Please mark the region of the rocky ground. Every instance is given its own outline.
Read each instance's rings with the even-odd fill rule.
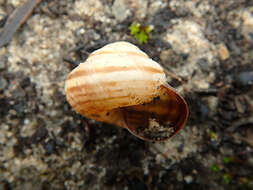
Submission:
[[[194,0],[190,1],[180,0],[44,0],[34,11],[30,18],[18,31],[8,45],[0,49],[0,189],[8,190],[15,189],[58,189],[121,190],[218,189],[253,189],[253,23],[253,0]],[[64,82],[67,75],[74,67],[74,63],[83,62],[92,51],[108,43],[122,40],[128,41],[137,45],[176,77],[168,76],[168,82],[185,97],[190,109],[190,114],[187,124],[180,133],[167,142],[153,144],[137,139],[126,130],[84,118],[74,112],[66,101],[64,91]],[[147,43],[140,45],[130,33],[129,26],[137,22],[152,29]],[[15,8],[21,5],[26,0],[0,0],[0,10],[1,28],[4,24],[4,18]]]

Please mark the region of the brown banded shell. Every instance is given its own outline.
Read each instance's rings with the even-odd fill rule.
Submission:
[[[161,66],[150,58],[137,47],[127,42],[115,42],[93,52],[84,63],[82,63],[68,75],[65,85],[66,96],[69,103],[76,112],[84,116],[95,120],[112,124],[128,129],[134,135],[144,140],[151,141],[162,141],[167,139],[176,134],[184,125],[188,116],[188,108],[186,103],[182,97],[171,87],[166,82],[166,78],[163,70]]]

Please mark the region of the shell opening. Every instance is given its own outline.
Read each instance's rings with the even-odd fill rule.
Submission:
[[[183,98],[175,92],[166,84],[161,86],[160,95],[154,98],[151,102],[141,105],[131,106],[121,109],[125,126],[131,133],[140,138],[144,140],[151,141],[163,141],[175,135],[183,126],[186,121],[188,114],[188,110],[187,105]]]

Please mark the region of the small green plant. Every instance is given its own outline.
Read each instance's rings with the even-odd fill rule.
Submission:
[[[223,174],[223,181],[227,184],[229,184],[231,180],[231,176],[227,173]]]
[[[219,170],[220,170],[218,165],[216,164],[215,164],[211,166],[211,171],[215,172],[219,172]]]
[[[229,164],[231,161],[230,157],[224,157],[224,159],[223,159],[225,164]]]
[[[212,139],[216,140],[217,138],[217,134],[214,132],[213,131],[209,131],[209,137]]]
[[[137,40],[140,44],[147,43],[148,37],[151,30],[151,27],[149,26],[143,26],[138,23],[132,23],[130,27],[129,27],[131,35]]]

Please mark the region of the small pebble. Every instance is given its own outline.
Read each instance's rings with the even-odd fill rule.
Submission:
[[[208,89],[209,87],[209,83],[205,82],[207,81],[201,80],[197,80],[193,81],[195,86],[199,89]]]
[[[242,85],[242,86],[246,86],[251,85],[253,84],[253,71],[243,71],[245,72],[240,72],[237,78],[238,79],[238,83]]]
[[[208,72],[210,70],[207,59],[205,58],[200,58],[197,62],[197,63],[200,67],[202,71]]]
[[[218,47],[218,53],[221,60],[223,61],[229,58],[230,56],[230,54],[227,48],[224,44],[220,44],[216,47]]]
[[[194,178],[190,175],[188,175],[184,177],[184,181],[188,184],[192,183],[193,179]]]
[[[130,13],[127,7],[127,6],[123,0],[115,0],[113,5],[112,8],[112,12],[118,21],[119,20],[121,22],[125,20],[129,14]]]
[[[6,88],[8,83],[7,83],[6,79],[0,76],[0,90],[4,90]]]
[[[218,98],[214,96],[211,96],[207,98],[207,104],[209,111],[210,109],[211,115],[216,114],[217,110],[218,104],[219,99]]]
[[[3,60],[4,59],[0,59],[0,70],[6,69],[5,68],[5,64]]]
[[[184,146],[183,142],[182,144],[181,144],[177,147],[177,151],[180,153],[183,152]]]

